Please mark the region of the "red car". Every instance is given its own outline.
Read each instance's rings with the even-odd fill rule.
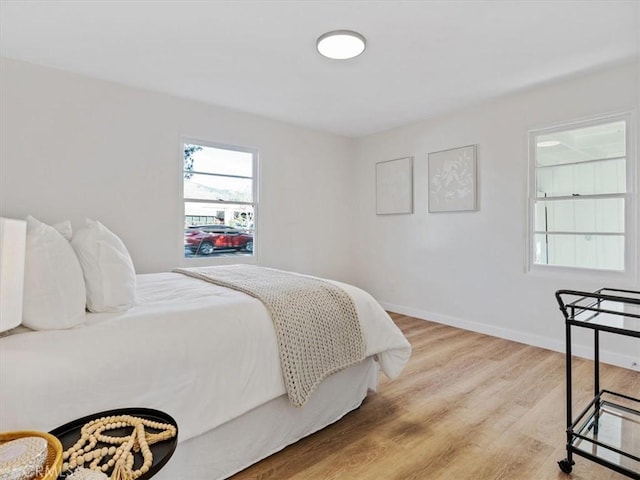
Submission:
[[[193,226],[185,229],[185,248],[189,249],[193,255],[209,255],[219,249],[233,249],[240,251],[253,252],[253,235],[235,228],[223,225],[203,225],[201,226]]]

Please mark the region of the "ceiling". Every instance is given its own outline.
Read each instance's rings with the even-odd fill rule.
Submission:
[[[0,0],[0,52],[2,56],[223,106],[319,130],[356,137],[415,122],[563,78],[640,58],[640,0],[445,0],[380,0],[376,1],[296,0],[199,0],[109,0],[28,1]],[[353,60],[337,61],[323,58],[314,50],[317,37],[336,28],[356,30],[368,38],[367,51]]]

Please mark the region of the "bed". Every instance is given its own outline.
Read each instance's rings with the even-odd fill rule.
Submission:
[[[172,459],[154,478],[159,479],[212,480],[226,478],[294,442],[338,420],[361,404],[368,391],[376,389],[380,369],[392,379],[399,374],[410,356],[410,345],[377,302],[363,290],[340,282],[326,281],[345,290],[355,306],[365,342],[364,359],[327,377],[315,389],[303,407],[293,407],[287,394],[278,352],[278,343],[269,311],[260,300],[244,293],[177,272],[136,275],[136,303],[126,311],[110,313],[86,313],[80,325],[68,329],[34,331],[21,327],[0,339],[0,431],[28,429],[47,431],[74,419],[97,412],[126,407],[146,407],[168,412],[179,424],[179,444]]]

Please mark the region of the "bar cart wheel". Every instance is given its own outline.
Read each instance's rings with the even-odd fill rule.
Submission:
[[[574,462],[572,462],[567,459],[563,459],[563,460],[558,461],[559,469],[560,467],[561,471],[567,474],[571,473]]]

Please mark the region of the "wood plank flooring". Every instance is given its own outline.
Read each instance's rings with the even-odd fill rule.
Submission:
[[[411,360],[399,378],[391,382],[381,375],[379,393],[371,393],[359,409],[345,416],[342,420],[235,475],[232,480],[494,480],[615,480],[627,478],[580,457],[575,458],[576,464],[570,477],[560,472],[556,462],[565,456],[565,412],[564,355],[550,351],[392,313],[394,320],[409,339],[413,349]],[[601,371],[603,387],[637,396],[640,392],[640,373],[603,364]],[[592,362],[576,358],[574,362],[574,409],[582,409],[592,394]],[[632,438],[633,444],[640,449],[640,439]]]

